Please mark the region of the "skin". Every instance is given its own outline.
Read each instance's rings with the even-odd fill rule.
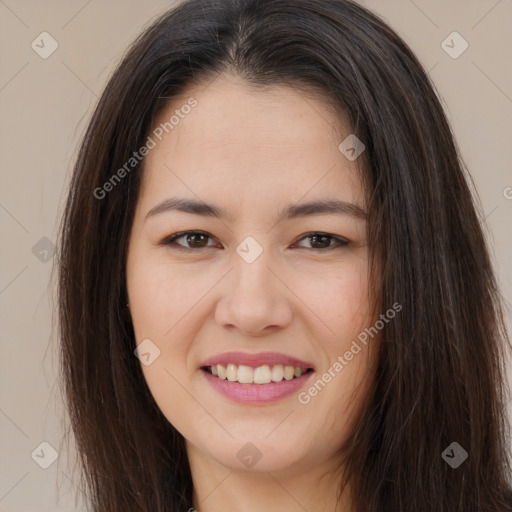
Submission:
[[[312,385],[351,345],[364,328],[371,325],[366,220],[347,215],[325,214],[276,222],[278,212],[287,205],[318,199],[341,199],[365,209],[365,195],[356,164],[343,156],[337,147],[351,132],[349,125],[319,98],[288,86],[256,88],[233,75],[222,75],[207,83],[195,84],[173,99],[155,122],[155,127],[166,120],[192,96],[198,103],[146,156],[144,174],[130,238],[127,265],[127,288],[137,344],[148,337],[161,352],[151,365],[140,365],[150,390],[165,416],[185,438],[194,484],[194,508],[202,512],[241,510],[248,512],[279,510],[300,511],[350,510],[350,490],[346,488],[337,504],[340,450],[359,413],[375,369],[377,341],[370,342],[306,405],[299,403],[297,393],[271,404],[246,405],[233,402],[213,390],[199,366],[209,357],[228,351],[259,352],[276,351],[311,362],[316,370],[303,389]],[[170,197],[200,199],[226,209],[229,217],[220,219],[170,210],[144,219],[153,206]],[[253,236],[264,252],[250,265],[235,250],[247,236]],[[212,238],[182,238],[175,242],[191,250],[183,253],[161,242],[176,232],[200,229]],[[236,454],[248,442],[256,446],[262,457],[253,467],[246,467]],[[316,243],[304,235],[318,231],[349,240],[350,245],[337,247],[335,239]]]

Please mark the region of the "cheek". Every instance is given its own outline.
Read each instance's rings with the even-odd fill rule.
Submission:
[[[370,339],[363,333],[374,323],[370,311],[370,293],[367,275],[367,265],[365,260],[357,260],[324,280],[308,281],[304,286],[303,295],[309,297],[309,304],[321,320],[322,329],[316,331],[315,344],[325,355],[324,363],[317,373],[316,377],[305,390],[306,395],[302,395],[304,407],[315,411],[315,428],[335,432],[341,440],[350,431],[359,413],[362,402],[372,381],[378,346],[378,336]]]
[[[177,322],[186,315],[192,313],[194,306],[198,301],[211,287],[210,280],[205,276],[179,265],[173,265],[147,255],[135,256],[130,260],[127,284],[133,323],[137,339],[141,336],[149,336],[149,332],[141,332],[151,330],[151,335],[162,338],[167,336]]]
[[[199,417],[201,413],[187,391],[190,377],[187,362],[190,342],[194,339],[194,334],[198,324],[189,322],[193,315],[193,307],[198,299],[191,282],[198,279],[183,269],[161,262],[142,251],[130,255],[127,267],[127,287],[133,326],[137,345],[147,339],[151,340],[155,356],[147,366],[142,358],[140,363],[145,380],[152,395],[161,411],[180,432],[186,433],[191,430],[194,416]]]
[[[164,412],[181,411],[184,403],[190,400],[180,384],[187,386],[195,370],[194,360],[191,356],[194,343],[206,319],[207,294],[218,279],[218,275],[209,271],[193,271],[185,265],[169,263],[159,256],[143,250],[130,254],[127,267],[127,286],[136,344],[140,344],[144,339],[149,339],[155,344],[158,357],[148,366],[142,364],[142,369],[150,390]]]
[[[318,330],[314,335],[318,340],[322,339],[324,348],[330,351],[336,351],[348,341],[359,334],[370,322],[370,298],[367,274],[367,261],[361,258],[353,258],[337,267],[325,268],[322,272],[297,279],[294,291],[310,309],[317,318]]]

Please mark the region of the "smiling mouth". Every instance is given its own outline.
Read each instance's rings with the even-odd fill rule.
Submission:
[[[254,368],[250,366],[231,364],[226,365],[218,364],[211,366],[207,366],[200,368],[204,371],[220,379],[243,384],[267,384],[280,382],[284,380],[290,381],[298,378],[305,374],[313,371],[313,368],[304,368],[278,364],[276,365],[264,365]]]

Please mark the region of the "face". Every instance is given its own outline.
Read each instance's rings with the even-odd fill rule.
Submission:
[[[127,263],[127,287],[136,343],[141,344],[141,368],[151,392],[164,415],[186,439],[188,452],[232,469],[288,473],[335,462],[339,448],[351,430],[373,375],[377,342],[360,343],[362,330],[371,325],[366,236],[365,197],[356,162],[345,157],[337,147],[352,131],[320,100],[287,86],[255,89],[234,77],[227,75],[191,88],[172,101],[156,121],[152,133],[130,239]],[[339,201],[337,209],[300,208],[309,202]],[[192,207],[192,201],[210,205]],[[356,340],[361,350],[353,349]]]

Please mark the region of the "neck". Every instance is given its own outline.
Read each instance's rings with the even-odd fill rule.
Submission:
[[[308,469],[295,472],[289,470],[285,472],[241,470],[228,468],[195,449],[189,445],[188,449],[191,472],[194,487],[193,508],[198,512],[217,512],[229,510],[242,510],[246,512],[264,512],[285,510],[289,512],[350,512],[350,488],[344,489],[340,497],[340,470],[333,471],[330,464],[317,465]]]

